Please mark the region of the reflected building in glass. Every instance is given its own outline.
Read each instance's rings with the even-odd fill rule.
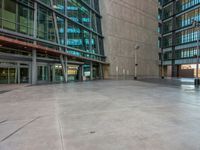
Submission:
[[[160,0],[159,18],[160,18],[159,26],[160,36],[160,46],[162,50],[162,55],[163,72],[165,76],[180,77],[196,77],[196,70],[197,54],[197,43],[198,35],[199,31],[192,25],[193,20],[200,21],[200,0]],[[200,75],[200,69],[199,72]]]
[[[104,54],[103,38],[101,26],[101,16],[99,10],[99,0],[39,0],[35,1],[31,0],[0,0],[0,83],[33,83],[31,84],[50,82],[61,82],[87,80],[100,79],[103,77],[103,66],[107,65]]]

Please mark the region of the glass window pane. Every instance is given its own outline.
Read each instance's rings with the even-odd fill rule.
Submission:
[[[12,0],[5,0],[4,3],[3,18],[4,22],[3,20],[3,27],[7,29],[14,30],[16,29],[16,3]]]

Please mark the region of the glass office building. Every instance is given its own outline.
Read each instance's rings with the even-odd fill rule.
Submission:
[[[62,82],[83,80],[99,79],[103,77],[103,67],[106,63],[104,54],[102,30],[101,29],[101,16],[99,10],[99,0],[0,0],[0,83],[32,83],[32,84],[48,82]]]
[[[164,67],[164,71],[165,75],[175,77],[196,77],[196,70],[197,56],[198,52],[197,41],[200,33],[197,28],[192,25],[193,20],[200,21],[200,0],[160,0],[159,18],[160,20],[159,24],[160,38],[160,45],[162,52],[162,66]],[[200,76],[200,69],[199,74]]]

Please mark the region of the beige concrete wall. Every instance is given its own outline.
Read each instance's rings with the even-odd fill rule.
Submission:
[[[138,51],[138,74],[141,76],[159,76],[158,58],[158,54],[159,50],[157,46],[158,37],[157,30],[158,23],[157,20],[157,0],[100,0],[100,5],[102,18],[102,22],[103,34],[105,38],[104,41],[105,53],[107,57],[107,60],[110,64],[109,70],[109,74],[112,76],[134,75],[134,57],[135,45],[139,45],[140,49]]]

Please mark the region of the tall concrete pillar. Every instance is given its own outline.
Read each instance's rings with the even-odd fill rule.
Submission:
[[[37,82],[37,53],[35,48],[33,51],[32,49],[32,62],[31,67],[32,65],[31,71],[32,75],[31,76],[31,82],[32,84],[36,84]],[[37,35],[37,2],[34,2],[34,16],[33,31],[33,35],[36,39]],[[37,44],[35,40],[34,43],[35,44]]]
[[[79,68],[79,81],[83,81],[83,65],[80,65]]]
[[[32,50],[32,84],[36,84],[37,82],[37,54],[36,50]]]
[[[48,64],[48,81],[51,82],[52,82],[51,75],[52,71],[51,73],[51,66],[52,65]]]
[[[52,68],[52,81],[54,84],[55,80],[55,65],[53,65]]]
[[[61,64],[62,66],[62,70],[65,84],[66,83],[67,83],[68,76],[67,71],[68,73],[67,61],[67,57],[66,56],[60,55]]]
[[[20,84],[20,63],[18,61],[17,66],[17,75],[16,73],[17,77],[16,80],[17,78],[17,83]]]
[[[64,57],[65,65],[65,77],[67,83],[68,80],[68,60],[67,56]]]
[[[90,62],[90,80],[93,80],[93,62]]]
[[[103,68],[101,63],[99,63],[99,73],[100,79],[103,79]]]

